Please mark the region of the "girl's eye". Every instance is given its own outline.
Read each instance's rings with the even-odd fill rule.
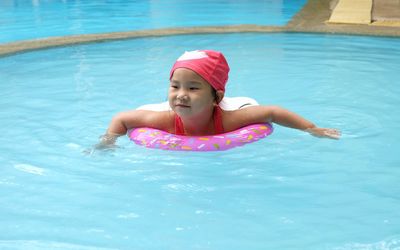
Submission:
[[[200,88],[195,87],[191,87],[190,90],[198,90]]]
[[[174,89],[177,89],[179,87],[176,85],[171,85],[170,87]]]

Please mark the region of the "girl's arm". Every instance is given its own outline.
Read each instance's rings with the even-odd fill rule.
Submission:
[[[305,131],[316,137],[325,137],[333,139],[339,139],[341,134],[339,130],[330,128],[319,128],[313,123],[309,121],[297,114],[285,109],[275,106],[270,107],[271,111],[267,111],[270,117],[270,121],[287,127],[298,129]]]
[[[340,135],[340,131],[335,129],[327,128],[319,128],[313,123],[307,120],[299,115],[295,113],[285,109],[278,106],[254,106],[235,111],[234,110],[231,119],[228,119],[227,128],[231,128],[233,130],[240,127],[255,123],[272,122],[283,126],[297,129],[305,131],[316,137],[325,137],[335,139],[339,139]]]
[[[100,137],[100,142],[96,146],[97,149],[113,146],[119,136],[125,135],[129,129],[140,127],[150,127],[159,129],[169,131],[171,127],[171,121],[169,111],[162,112],[142,110],[132,110],[130,111],[120,112],[113,117],[105,134]]]

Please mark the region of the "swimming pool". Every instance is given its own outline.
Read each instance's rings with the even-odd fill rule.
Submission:
[[[112,32],[173,27],[250,24],[267,25],[284,25],[304,4],[307,0],[291,0],[290,2],[278,0],[222,0],[218,1],[208,0],[204,1],[166,0],[131,0],[91,1],[57,0],[35,1],[8,0],[0,2],[0,43],[32,39],[60,36]]]
[[[0,140],[0,220],[0,248],[5,249],[399,249],[400,203],[398,142],[400,138],[398,130],[400,95],[397,83],[400,53],[398,39],[363,37],[300,34],[250,34],[176,36],[137,39],[36,51],[2,58],[0,62],[0,76],[2,88],[0,119],[4,133]],[[227,96],[250,96],[265,104],[278,104],[295,111],[323,126],[339,127],[344,133],[340,141],[317,139],[301,132],[276,126],[274,134],[259,142],[225,152],[198,153],[151,150],[133,144],[126,138],[119,139],[120,148],[107,152],[98,152],[88,155],[83,152],[97,141],[115,112],[144,104],[165,101],[169,70],[174,60],[185,50],[211,47],[224,52],[231,66]]]

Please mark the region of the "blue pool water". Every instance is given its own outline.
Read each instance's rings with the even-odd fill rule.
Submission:
[[[400,90],[397,85],[400,51],[398,39],[323,35],[291,34],[271,34],[199,35],[138,39],[43,50],[0,58],[0,122],[3,134],[0,138],[0,249],[275,249],[400,249],[400,188],[398,184],[400,159],[398,155]],[[231,65],[227,96],[250,96],[265,104],[278,104],[301,114],[321,126],[341,128],[344,137],[338,141],[314,138],[300,131],[275,126],[275,132],[268,138],[244,147],[222,152],[198,153],[151,150],[133,144],[126,137],[119,139],[117,150],[85,154],[85,150],[96,143],[114,113],[148,103],[160,102],[166,99],[169,69],[174,61],[184,50],[211,48],[223,51]]]
[[[115,0],[101,1],[89,0],[85,1],[65,0],[1,0],[0,5],[0,43],[22,40],[59,36],[98,33],[133,30],[178,27],[221,25],[254,24],[263,25],[284,25],[304,4],[307,0],[292,0],[288,1],[278,0],[222,0],[218,1],[210,0]]]

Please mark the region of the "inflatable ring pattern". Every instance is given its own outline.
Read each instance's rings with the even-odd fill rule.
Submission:
[[[226,150],[259,140],[271,134],[273,130],[272,124],[268,123],[261,124],[252,124],[230,132],[222,134],[207,136],[182,136],[169,133],[161,130],[150,128],[137,128],[128,132],[129,138],[137,144],[150,148],[155,148],[167,150],[196,151],[213,151]]]

